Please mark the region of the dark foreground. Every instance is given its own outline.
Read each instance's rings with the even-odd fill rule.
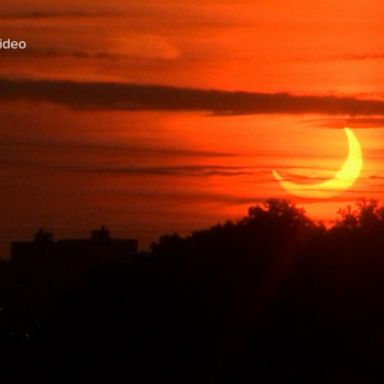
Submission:
[[[248,216],[236,223],[229,222],[194,234],[183,239],[176,235],[163,237],[148,253],[138,254],[128,259],[83,265],[78,261],[69,265],[65,260],[43,261],[38,259],[25,263],[15,262],[3,263],[0,272],[0,345],[2,357],[1,382],[11,381],[63,383],[100,381],[107,383],[312,383],[382,383],[384,379],[384,212],[375,202],[364,202],[354,211],[346,210],[331,230],[314,224],[299,210],[288,202],[271,200],[264,205],[250,209]]]

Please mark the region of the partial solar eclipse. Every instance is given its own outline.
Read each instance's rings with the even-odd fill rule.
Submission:
[[[359,176],[363,165],[363,157],[361,147],[359,142],[350,128],[344,128],[344,131],[347,137],[349,150],[348,155],[343,165],[333,178],[323,182],[315,184],[299,184],[286,180],[275,170],[272,171],[274,177],[285,190],[294,196],[308,198],[330,198],[335,196],[348,189],[352,186]]]

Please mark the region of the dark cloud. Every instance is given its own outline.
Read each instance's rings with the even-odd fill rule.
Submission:
[[[209,13],[197,6],[182,4],[170,4],[167,6],[163,4],[147,4],[141,2],[137,4],[124,4],[122,7],[110,6],[99,7],[95,8],[94,5],[87,7],[82,6],[83,9],[67,7],[63,9],[47,9],[46,5],[37,9],[22,9],[10,11],[0,11],[0,20],[15,21],[15,22],[51,19],[78,19],[105,18],[126,19],[132,25],[141,25],[145,21],[150,21],[152,28],[158,26],[164,29],[164,20],[166,20],[166,26],[172,26],[187,27],[191,25],[195,28],[200,27],[227,28],[232,25],[236,27],[239,23],[239,18],[234,15],[225,15],[221,12],[216,14],[214,10]],[[241,20],[242,25],[253,25],[250,21]]]
[[[122,167],[116,166],[111,167],[105,166],[65,166],[59,167],[65,171],[87,173],[107,174],[140,175],[163,176],[196,176],[200,177],[209,176],[235,176],[252,175],[255,173],[244,167],[227,166],[213,165],[187,165],[183,166],[165,166],[155,167],[131,166],[127,167],[121,166]]]
[[[12,189],[20,187],[20,185],[18,184],[11,184],[1,183],[0,185],[0,189]]]
[[[160,54],[156,55],[154,52],[153,56],[145,57],[140,56],[140,54],[131,54],[129,51],[121,54],[103,51],[80,50],[80,49],[36,48],[30,46],[25,50],[10,50],[2,52],[2,56],[9,58],[16,58],[14,57],[23,58],[27,57],[34,58],[43,58],[47,59],[54,58],[54,59],[61,58],[70,58],[82,60],[92,59],[122,61],[129,63],[137,62],[138,60],[141,62],[162,62],[172,60],[172,58],[165,57]]]
[[[110,53],[103,51],[98,51],[74,50],[69,49],[43,48],[38,48],[28,47],[28,49],[24,51],[4,51],[3,55],[7,57],[11,57],[16,56],[22,57],[29,56],[27,57],[46,58],[62,58],[66,57],[78,59],[112,59],[116,60],[121,59],[130,59],[129,55],[121,55]]]
[[[327,56],[319,56],[313,55],[310,57],[296,57],[294,61],[313,63],[331,62],[354,61],[378,60],[384,60],[384,53],[349,53],[351,54],[346,54]]]
[[[145,201],[155,198],[159,201],[163,200],[167,202],[167,204],[180,204],[185,205],[191,203],[204,203],[209,202],[230,205],[241,205],[245,204],[249,205],[253,205],[264,202],[269,198],[265,196],[261,197],[220,193],[189,191],[190,192],[181,191],[177,192],[149,191],[142,191],[138,192],[132,191],[127,192],[119,190],[121,191],[113,191],[113,196],[117,197],[141,199]],[[164,212],[160,207],[158,212]],[[131,213],[133,208],[128,208]],[[149,212],[153,212],[152,208]],[[123,207],[119,212],[124,209]],[[140,212],[144,212],[141,209]]]
[[[139,175],[162,176],[190,176],[194,177],[221,176],[235,176],[252,175],[256,172],[248,167],[227,166],[217,165],[192,165],[170,166],[118,166],[88,165],[64,165],[48,163],[40,160],[8,159],[3,158],[1,161],[2,166],[24,168],[34,168],[40,170],[48,170],[83,173],[91,173],[115,175],[121,174],[124,175]]]
[[[344,118],[322,119],[306,120],[306,122],[311,123],[315,123],[319,126],[330,128],[341,128],[345,127],[356,128],[375,128],[384,127],[384,117],[378,116],[380,117],[362,117]]]
[[[328,180],[333,176],[325,177],[319,177],[321,176],[312,177],[303,175],[299,175],[294,173],[289,173],[288,171],[288,176],[286,179],[292,182],[294,182],[298,183],[303,182],[308,185],[310,185],[313,183],[320,183]]]
[[[74,168],[75,171],[88,172],[115,174],[148,175],[167,176],[230,176],[251,175],[255,173],[243,167],[212,165],[186,165],[188,166],[142,167],[103,167],[81,168]]]
[[[204,111],[216,114],[291,114],[309,113],[333,115],[384,115],[384,101],[360,99],[349,97],[325,96],[297,96],[286,93],[275,93],[237,92],[183,88],[154,85],[145,85],[121,83],[109,83],[91,82],[87,83],[64,81],[22,80],[0,79],[0,101],[52,102],[73,108],[82,109],[139,110],[192,111]]]
[[[91,12],[93,11],[86,12],[75,10],[77,11],[69,11],[58,12],[36,11],[12,12],[0,14],[0,19],[14,20],[27,19],[39,19],[62,18],[79,18],[102,17],[116,17],[121,16],[119,13],[105,10],[101,12],[97,11]]]
[[[219,151],[213,151],[195,150],[179,148],[153,147],[130,144],[118,145],[113,144],[80,142],[68,141],[63,142],[49,141],[27,141],[7,139],[0,143],[0,148],[3,154],[7,149],[18,148],[25,150],[35,149],[39,151],[62,152],[75,154],[77,150],[86,153],[101,155],[99,154],[126,156],[133,155],[150,156],[157,156],[174,158],[184,157],[213,158],[221,157],[228,158],[241,156],[241,154],[231,152]]]
[[[359,61],[364,60],[380,60],[384,59],[384,53],[374,54],[362,53],[364,54],[352,54],[345,56],[345,59],[348,60],[355,60]]]

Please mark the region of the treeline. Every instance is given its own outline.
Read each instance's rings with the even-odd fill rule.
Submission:
[[[1,269],[0,346],[17,350],[19,364],[28,364],[30,374],[52,382],[67,382],[75,378],[89,381],[98,379],[108,382],[153,383],[380,383],[384,376],[384,209],[377,201],[365,200],[343,210],[330,228],[310,220],[302,209],[287,201],[269,200],[263,204],[250,208],[247,216],[236,222],[227,222],[182,238],[178,234],[164,236],[146,253],[139,254],[128,262],[110,262],[90,269],[81,281],[73,285],[64,282],[58,283],[44,266],[31,264],[23,268],[6,262]]]

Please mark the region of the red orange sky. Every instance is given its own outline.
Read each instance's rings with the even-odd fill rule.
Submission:
[[[363,147],[364,165],[362,175],[352,189],[328,201],[300,201],[314,218],[330,219],[338,208],[361,197],[383,198],[383,174],[384,79],[383,64],[384,6],[378,1],[230,1],[97,1],[34,1],[5,1],[0,4],[0,37],[27,41],[28,49],[19,52],[0,51],[0,195],[2,211],[0,222],[0,253],[6,254],[9,241],[30,236],[37,227],[44,226],[61,236],[84,236],[92,227],[107,223],[116,235],[136,236],[145,246],[164,232],[187,232],[223,220],[243,216],[249,206],[269,197],[288,197],[272,177],[271,170],[277,169],[286,176],[305,182],[315,182],[332,176],[343,163],[347,149],[342,127],[351,126]]]

